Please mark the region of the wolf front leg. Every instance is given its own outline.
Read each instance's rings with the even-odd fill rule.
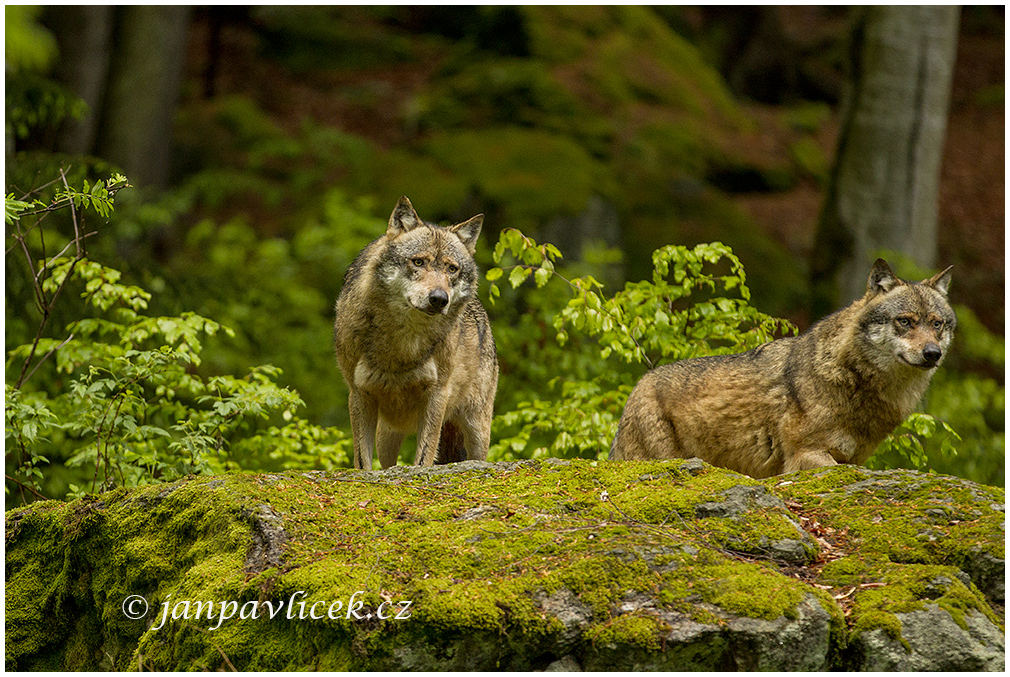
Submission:
[[[444,389],[436,389],[427,396],[420,411],[417,428],[417,450],[415,460],[415,465],[429,466],[435,464],[448,398],[448,392]]]
[[[829,452],[822,450],[804,450],[791,455],[784,464],[782,474],[828,466],[837,465],[837,461]]]
[[[376,401],[370,396],[351,386],[349,394],[349,410],[352,430],[355,468],[371,470],[378,415],[378,409]]]

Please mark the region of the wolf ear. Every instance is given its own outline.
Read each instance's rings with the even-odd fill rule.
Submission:
[[[947,268],[927,280],[923,280],[921,284],[924,284],[933,288],[937,291],[946,296],[948,291],[949,285],[951,281],[952,271],[953,266],[948,266]]]
[[[868,279],[867,286],[867,291],[875,293],[881,292],[886,293],[903,283],[893,272],[885,260],[878,258],[875,262]]]
[[[484,218],[484,214],[479,214],[464,222],[450,227],[450,231],[456,234],[467,249],[472,256],[475,251],[476,241],[481,229]]]
[[[390,217],[386,233],[394,238],[419,226],[423,223],[416,213],[409,200],[406,196],[402,196],[399,200]]]

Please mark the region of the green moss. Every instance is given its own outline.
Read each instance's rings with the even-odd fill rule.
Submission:
[[[525,9],[533,54],[550,62],[573,62],[585,65],[587,75],[597,91],[614,103],[626,103],[644,100],[667,105],[696,114],[717,115],[739,121],[743,121],[728,90],[716,71],[707,65],[695,47],[672,30],[651,9],[629,6],[602,8],[537,7]]]
[[[705,573],[710,577],[703,585],[703,596],[720,607],[739,614],[771,620],[781,617],[796,618],[795,609],[807,592],[807,588],[796,581],[768,568],[741,563],[713,567]]]
[[[779,495],[802,504],[804,509],[813,512],[821,523],[836,530],[844,529],[851,538],[857,539],[864,555],[874,554],[894,562],[961,565],[972,551],[986,552],[1002,559],[1004,555],[1004,540],[991,537],[1003,520],[1003,512],[992,507],[1005,501],[1002,489],[978,485],[952,477],[909,472],[874,473],[863,468],[841,466],[794,475],[788,480],[774,479],[766,481]]]
[[[828,562],[821,570],[821,580],[830,585],[837,586],[857,585],[866,581],[869,574],[876,570],[862,558],[849,556]]]
[[[949,613],[956,623],[967,630],[965,615],[970,609],[983,614],[999,628],[1004,622],[974,585],[966,586],[960,579],[960,568],[978,551],[1004,558],[1004,541],[994,535],[1002,532],[1004,495],[1001,489],[979,485],[951,477],[904,471],[874,472],[859,467],[841,466],[766,480],[767,485],[835,534],[844,534],[846,548],[854,553],[826,564],[820,572],[820,583],[845,589],[853,604],[849,620],[852,636],[879,628],[911,650],[901,633],[900,614],[925,609],[927,604],[935,604]]]
[[[533,54],[552,63],[562,63],[574,61],[581,57],[589,50],[592,40],[612,30],[613,25],[607,9],[601,6],[530,6],[524,8],[527,27],[531,40],[531,50]]]
[[[783,122],[792,129],[811,134],[816,133],[831,117],[831,108],[824,102],[803,102],[793,107],[785,110],[783,114]]]
[[[650,616],[623,615],[605,623],[599,624],[591,629],[587,634],[587,638],[595,644],[612,644],[618,646],[627,646],[649,650],[658,650],[660,646],[660,632],[669,631],[669,626],[661,620]]]
[[[779,570],[774,563],[756,564],[728,556],[724,544],[773,538],[792,528],[786,509],[739,502],[736,517],[697,518],[698,506],[726,500],[726,491],[736,486],[755,497],[766,486],[811,510],[840,493],[846,498],[839,513],[874,499],[845,487],[876,476],[839,470],[847,481],[821,494],[806,494],[804,484],[824,489],[830,478],[813,472],[760,483],[729,472],[680,461],[643,463],[535,462],[496,465],[470,470],[302,473],[201,478],[67,503],[42,503],[7,514],[7,666],[16,669],[154,669],[298,669],[533,669],[580,641],[590,665],[617,665],[622,645],[648,659],[670,631],[663,614],[681,613],[706,626],[720,626],[735,615],[768,620],[796,617],[798,605],[811,593],[831,614],[831,645],[837,654],[848,640],[843,617],[831,594]],[[872,543],[824,568],[821,580],[830,585],[885,584],[859,588],[853,597],[852,630],[900,629],[896,614],[937,603],[963,625],[969,609],[1001,622],[975,588],[962,585],[952,564],[914,565],[886,559],[889,545]],[[121,603],[130,593],[147,596],[154,625],[165,605],[231,600],[241,606],[295,601],[294,618],[215,621],[177,618],[158,628],[124,618]],[[284,520],[283,558],[247,572],[250,548],[265,537],[256,516],[267,507]],[[409,620],[356,619],[345,614],[352,596],[373,614],[386,601],[411,600]],[[726,646],[714,635],[682,656],[689,664],[714,668]],[[305,617],[314,602],[342,600],[344,614],[316,621]],[[546,608],[559,604],[572,606],[568,622]],[[636,606],[639,599],[650,599],[654,612]],[[933,487],[932,498],[943,479],[925,478]],[[570,618],[580,619],[573,640]],[[968,499],[957,510],[975,509]]]
[[[799,170],[820,182],[827,181],[830,167],[828,161],[820,147],[811,137],[805,136],[789,145],[789,151],[792,159]]]
[[[969,610],[979,611],[997,626],[1002,627],[1002,621],[991,609],[977,589],[966,587],[958,578],[959,571],[955,568],[935,565],[891,565],[883,568],[882,582],[885,586],[858,592],[856,598],[856,607],[864,612],[871,610],[876,612],[903,613],[924,609],[926,604],[936,604],[949,613],[955,622],[963,629],[968,629],[964,614]]]
[[[892,613],[876,610],[867,610],[860,613],[853,627],[853,638],[863,632],[880,629],[884,631],[887,636],[894,640],[901,642],[906,651],[911,652],[911,647],[901,634],[901,621]]]

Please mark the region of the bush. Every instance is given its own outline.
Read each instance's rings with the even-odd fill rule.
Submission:
[[[540,289],[557,275],[573,292],[566,305],[554,316],[552,322],[559,351],[566,356],[546,354],[539,357],[557,376],[547,382],[547,390],[556,393],[556,399],[521,400],[514,409],[495,417],[489,458],[496,460],[550,456],[604,459],[608,453],[624,404],[644,366],[650,368],[664,361],[747,350],[796,329],[788,321],[772,318],[751,307],[743,267],[729,248],[719,243],[689,247],[665,246],[653,254],[653,280],[630,283],[609,299],[603,295],[603,285],[590,275],[568,280],[557,273],[555,263],[562,255],[552,244],[540,245],[517,230],[504,230],[494,250],[494,263],[500,263],[508,252],[516,264],[487,271],[492,301],[500,296],[498,281],[506,277],[513,289],[530,280]],[[574,362],[584,366],[575,373],[562,371],[557,367]],[[578,342],[572,342],[572,333],[580,334]],[[580,361],[572,356],[580,354],[586,358]]]
[[[121,273],[88,258],[84,239],[98,233],[82,228],[86,210],[107,218],[114,206],[115,193],[129,186],[121,175],[74,190],[66,183],[49,201],[6,198],[5,215],[13,245],[7,251],[23,254],[32,275],[30,281],[40,318],[32,341],[8,348],[7,383],[5,387],[6,491],[14,500],[72,495],[174,479],[191,473],[206,474],[239,468],[328,468],[346,464],[350,440],[341,432],[313,426],[294,415],[303,402],[297,393],[274,382],[280,370],[269,365],[254,366],[243,378],[230,375],[202,377],[196,373],[204,340],[219,333],[235,335],[230,329],[190,311],[177,316],[145,315],[152,295],[139,287],[120,283]],[[65,294],[78,293],[77,317],[61,331],[51,331],[50,320]],[[61,240],[58,231],[44,226],[41,216],[70,212],[74,226],[72,237]],[[28,216],[41,217],[28,228],[20,222]],[[51,464],[61,466],[58,472],[42,471]]]

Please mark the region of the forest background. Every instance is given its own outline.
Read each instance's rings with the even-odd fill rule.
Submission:
[[[922,277],[952,263],[959,325],[954,349],[932,384],[923,409],[958,433],[920,416],[898,431],[873,460],[877,466],[928,468],[999,486],[1004,485],[1004,7],[971,7],[909,23],[897,46],[946,30],[953,38],[948,55],[929,63],[950,78],[935,149],[937,165],[927,232],[868,233],[874,251],[852,256],[850,275],[831,210],[845,195],[842,160],[867,46],[883,20],[908,20],[845,7],[6,7],[5,481],[8,508],[25,502],[228,470],[327,469],[350,466],[347,392],[332,355],[333,307],[346,267],[361,248],[380,234],[399,195],[407,194],[423,218],[444,223],[486,214],[477,259],[493,284],[481,287],[497,343],[501,372],[490,460],[556,456],[605,458],[624,400],[648,366],[689,356],[739,350],[807,325],[853,298],[839,274],[863,286],[873,257],[882,253],[903,277]],[[413,447],[405,443],[401,461],[413,462]]]

